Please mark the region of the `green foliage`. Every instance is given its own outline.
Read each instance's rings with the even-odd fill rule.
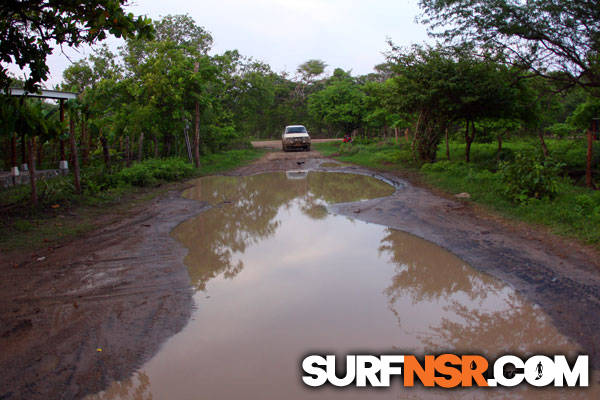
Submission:
[[[437,147],[446,129],[456,121],[464,121],[468,126],[475,122],[486,123],[490,130],[505,130],[514,125],[511,121],[520,118],[517,99],[523,96],[523,90],[514,77],[518,73],[500,63],[478,57],[470,47],[457,48],[429,47],[414,46],[408,50],[395,47],[390,42],[392,49],[387,55],[390,68],[395,72],[388,89],[396,98],[392,103],[399,114],[412,114],[417,115],[415,126],[416,133],[416,151],[423,162],[435,162]],[[466,139],[473,140],[475,133],[474,130]],[[505,120],[502,124],[496,121]]]
[[[212,174],[235,168],[255,160],[260,157],[263,153],[255,149],[233,149],[228,151],[219,153],[207,154],[201,158],[201,163],[200,174],[205,175]]]
[[[201,157],[201,167],[200,172],[187,161],[179,158],[157,159],[149,159],[126,168],[122,168],[116,164],[108,168],[103,165],[96,165],[85,168],[82,172],[82,180],[83,197],[76,194],[71,176],[61,176],[38,180],[39,203],[42,209],[58,203],[62,207],[82,202],[97,204],[118,197],[123,193],[130,191],[137,187],[155,187],[162,183],[184,180],[194,176],[232,169],[258,158],[263,153],[253,149],[247,150],[234,150],[208,155]],[[29,185],[20,185],[0,191],[0,206],[27,207],[29,203],[30,189]]]
[[[334,156],[341,161],[354,163],[372,168],[388,170],[396,169],[402,166],[411,165],[413,161],[411,152],[409,147],[396,145],[390,142],[380,141],[374,141],[370,144],[346,143],[317,143],[313,144],[314,148],[327,156]]]
[[[302,64],[297,68],[297,73],[301,74],[302,78],[305,82],[309,82],[313,80],[320,75],[323,74],[327,65],[323,60],[312,59],[307,61]]]
[[[572,135],[576,132],[576,128],[571,125],[567,123],[555,123],[547,128],[547,130],[550,134],[561,137],[566,137],[570,135]]]
[[[567,119],[567,123],[580,129],[581,130],[585,130],[590,129],[592,120],[594,118],[600,118],[600,98],[589,97],[586,102],[580,104],[574,111],[571,116]]]
[[[364,113],[364,100],[365,96],[356,82],[350,77],[343,77],[338,79],[334,79],[326,88],[309,96],[308,101],[308,111],[312,118],[323,121],[327,125],[344,134],[349,133],[360,126]]]
[[[117,173],[114,178],[116,182],[143,187],[156,185],[162,181],[166,182],[179,180],[194,175],[195,168],[189,163],[181,159],[173,158],[169,159],[163,159],[159,160],[155,159],[147,160],[124,169]]]
[[[123,6],[127,4],[127,0],[63,1],[36,0],[28,1],[25,5],[20,2],[4,2],[0,8],[0,59],[2,63],[0,70],[0,86],[4,89],[10,85],[10,78],[4,64],[12,60],[21,68],[28,67],[30,72],[24,87],[33,92],[36,85],[47,78],[49,70],[45,59],[52,53],[54,44],[78,47],[82,44],[93,44],[106,38],[107,33],[120,37],[131,37],[135,35],[147,37],[153,33],[149,18],[143,17],[135,17],[130,13],[125,13]]]
[[[472,200],[492,207],[506,216],[549,226],[557,233],[579,238],[588,243],[600,244],[600,192],[573,185],[568,179],[559,178],[565,171],[581,165],[581,154],[585,154],[585,145],[583,141],[563,140],[547,140],[550,153],[555,155],[555,161],[546,167],[539,157],[518,155],[535,153],[539,148],[538,142],[518,141],[504,142],[507,160],[514,158],[533,158],[544,170],[541,174],[553,194],[538,198],[526,196],[520,201],[507,194],[502,172],[498,171],[497,154],[497,145],[493,144],[477,143],[473,144],[471,162],[445,160],[434,163],[425,163],[420,167],[420,171],[428,182],[452,193],[469,192]],[[352,144],[352,154],[340,152],[340,143],[318,143],[313,146],[325,155],[332,156],[341,161],[353,163],[376,169],[391,170],[415,168],[409,146],[380,142],[367,145]],[[464,154],[464,144],[453,141],[450,143],[451,155]],[[439,149],[438,158],[445,157],[445,149]],[[519,168],[526,171],[532,164],[527,164]],[[566,165],[569,157],[574,164]],[[514,177],[518,182],[521,177]],[[568,157],[566,152],[572,152]]]
[[[494,51],[509,62],[522,65],[527,68],[533,68],[536,73],[550,78],[562,83],[570,82],[591,88],[597,87],[600,83],[600,70],[599,47],[600,27],[598,16],[598,5],[597,1],[579,0],[536,0],[520,1],[498,0],[419,0],[420,5],[424,12],[423,22],[430,24],[436,34],[454,43],[466,41]]]
[[[541,155],[521,154],[517,154],[515,158],[512,162],[502,162],[500,165],[500,173],[503,181],[506,187],[505,192],[513,201],[520,202],[524,202],[531,198],[541,199],[542,198],[554,198],[558,191],[559,180],[561,169],[565,164],[555,162],[550,159],[544,159]]]
[[[582,215],[590,215],[596,217],[600,217],[600,196],[597,192],[594,196],[587,194],[582,194],[575,196],[574,203],[575,201],[575,206],[574,211]]]

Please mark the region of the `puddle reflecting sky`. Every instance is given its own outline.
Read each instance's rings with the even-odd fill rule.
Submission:
[[[244,177],[207,177],[199,180],[184,196],[213,203],[212,209],[178,226],[171,234],[190,251],[185,260],[194,287],[196,307],[192,319],[185,329],[166,342],[159,353],[130,380],[113,384],[107,391],[90,398],[178,399],[363,398],[479,398],[483,393],[471,390],[448,391],[393,388],[371,392],[362,390],[306,389],[301,382],[300,361],[308,353],[336,353],[340,355],[353,352],[388,353],[395,351],[433,354],[444,351],[486,354],[490,357],[505,353],[573,353],[577,348],[560,335],[540,309],[526,302],[510,288],[486,275],[477,272],[456,257],[433,244],[402,232],[326,213],[325,203],[345,202],[390,195],[395,189],[373,178],[357,175],[312,172],[296,174],[275,173]],[[540,390],[529,393],[518,389],[509,392],[511,398],[538,397]],[[485,391],[486,397],[505,398],[507,392]],[[562,398],[565,393],[544,391],[548,398]],[[590,393],[571,393],[571,397],[587,398]]]

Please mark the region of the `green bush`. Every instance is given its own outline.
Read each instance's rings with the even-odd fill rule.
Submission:
[[[500,165],[500,173],[503,181],[506,186],[505,192],[514,202],[525,202],[531,198],[540,199],[545,197],[552,199],[558,192],[558,186],[560,179],[561,168],[565,165],[562,163],[557,163],[550,159],[544,159],[539,155],[519,153],[512,162],[502,162]]]
[[[51,204],[69,202],[73,197],[75,193],[75,188],[72,177],[68,176],[60,176],[54,178],[39,180],[38,183],[38,194],[40,203],[45,204]]]
[[[379,138],[375,138],[359,136],[355,136],[353,139],[353,143],[359,145],[367,145],[378,142],[379,140]]]
[[[169,159],[153,159],[145,161],[119,171],[114,177],[114,181],[120,184],[127,184],[140,187],[155,186],[162,181],[174,181],[191,176],[194,172],[194,166],[182,159],[174,158]]]

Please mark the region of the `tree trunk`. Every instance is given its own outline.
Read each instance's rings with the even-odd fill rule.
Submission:
[[[39,145],[36,143],[34,143],[34,144],[37,149],[37,160],[36,160],[38,168],[41,169],[42,169],[43,156],[43,143],[39,143]]]
[[[36,184],[36,170],[35,166],[36,138],[34,137],[28,141],[29,166],[29,173],[31,189],[31,203],[33,207],[36,207],[38,203],[38,200]]]
[[[159,157],[159,153],[158,140],[156,133],[155,135],[153,135],[154,153],[154,158],[158,158]]]
[[[10,162],[10,150],[11,146],[10,139],[11,138],[7,137],[3,140],[3,149],[7,149],[7,151],[3,153],[4,170],[10,170],[11,167]]]
[[[17,167],[17,142],[16,138],[17,136],[18,135],[15,134],[11,135],[11,167]]]
[[[446,150],[446,154],[447,160],[450,160],[450,156],[449,141],[449,130],[447,126],[445,129],[445,134]]]
[[[163,153],[165,157],[169,157],[171,153],[171,135],[167,133],[164,134],[163,145]]]
[[[540,140],[541,145],[544,157],[546,158],[549,157],[549,152],[544,139],[544,135],[542,130],[540,129],[538,129],[538,136]]]
[[[82,115],[81,126],[81,136],[82,158],[82,164],[84,165],[88,165],[89,163],[89,141],[87,137],[88,133],[87,129],[87,125],[85,120],[83,116]]]
[[[64,140],[61,139],[60,142],[60,161],[66,161],[65,145]]]
[[[75,120],[71,117],[69,122],[70,130],[69,128],[70,138],[69,136],[70,142],[71,152],[73,169],[75,190],[78,195],[82,193],[81,189],[80,174],[79,164],[75,134]]]
[[[21,164],[27,164],[28,161],[26,160],[28,159],[27,154],[26,146],[27,146],[25,135],[26,134],[21,134]]]
[[[144,133],[143,130],[140,134],[138,146],[138,158],[137,156],[138,161],[142,161],[143,159],[144,152],[143,151]]]
[[[414,133],[411,145],[411,151],[413,155],[413,159],[416,164],[417,162],[415,148],[417,140],[418,140],[419,131],[423,112],[421,109],[414,131]]]
[[[126,150],[125,148],[126,154],[126,165],[128,168],[131,164],[131,157],[130,142],[130,138],[128,134],[125,138],[125,144]]]
[[[93,150],[95,146],[94,145],[93,138],[91,132],[88,131],[88,143],[87,147],[88,155],[88,163],[89,161],[89,155]]]
[[[592,162],[593,144],[593,140],[592,131],[588,129],[587,134],[587,146],[586,169],[586,185],[590,188],[594,188],[592,177]]]
[[[199,137],[200,134],[199,129],[200,120],[199,122],[200,114],[200,106],[198,101],[195,102],[195,116],[194,139],[194,154],[193,152],[195,168],[200,168],[199,142],[200,138]],[[199,64],[197,61],[194,65],[194,73],[197,73],[199,68]]]
[[[394,128],[395,140],[395,144],[398,144],[398,128],[396,127]]]
[[[107,138],[101,135],[100,138],[101,144],[102,144],[104,160],[106,167],[109,168],[110,166],[110,153]]]

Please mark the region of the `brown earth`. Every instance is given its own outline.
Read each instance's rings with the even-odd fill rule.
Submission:
[[[182,198],[180,190],[174,190],[147,204],[137,207],[127,216],[77,240],[33,254],[0,254],[0,269],[0,399],[76,399],[105,388],[109,382],[125,378],[155,353],[163,342],[186,324],[193,306],[192,293],[186,268],[183,263],[185,251],[170,235],[171,230],[181,222],[205,210],[207,205]],[[246,175],[292,169],[312,169],[373,175],[394,184],[398,189],[394,195],[365,202],[331,205],[330,212],[346,214],[359,219],[389,226],[420,236],[449,250],[478,269],[507,282],[548,314],[561,332],[581,345],[584,354],[590,354],[592,362],[600,355],[600,259],[596,250],[550,234],[544,230],[503,220],[473,205],[413,184],[400,174],[380,173],[354,166],[331,167],[330,161],[312,152],[271,152],[251,165],[232,171],[230,175]],[[280,142],[260,143],[262,147],[274,146]],[[325,160],[327,167],[319,167]]]
[[[257,148],[267,149],[282,150],[282,145],[281,140],[269,140],[267,141],[255,141],[251,142],[254,147]],[[340,141],[343,139],[315,139],[311,139],[311,143],[320,143],[329,142]],[[313,155],[318,153],[311,151]]]

